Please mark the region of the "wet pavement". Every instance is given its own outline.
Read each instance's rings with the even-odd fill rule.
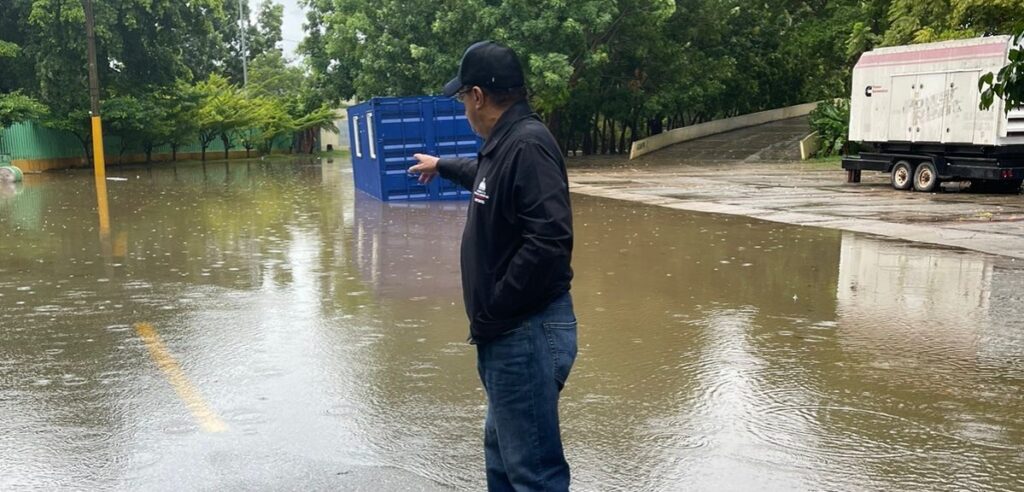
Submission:
[[[603,156],[570,159],[573,190],[578,193],[686,210],[739,215],[788,224],[817,226],[961,248],[1024,259],[1024,198],[1020,195],[981,194],[969,192],[965,183],[947,183],[941,193],[900,192],[891,188],[886,174],[865,171],[862,184],[848,184],[839,163],[799,163],[799,140],[811,132],[806,119],[798,118],[722,134],[675,145],[631,161],[623,156]]]
[[[91,176],[78,172],[31,176],[13,189],[0,190],[0,482],[0,489],[127,489],[482,490],[481,429],[484,408],[459,290],[457,254],[465,203],[384,204],[353,191],[347,160],[222,163],[111,170],[109,228],[100,230]],[[562,401],[564,432],[576,490],[1024,490],[1024,262],[1010,258],[918,245],[824,228],[799,227],[726,215],[695,213],[576,194],[575,295],[582,348]]]

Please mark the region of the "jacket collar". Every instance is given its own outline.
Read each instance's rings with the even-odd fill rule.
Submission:
[[[517,122],[530,117],[538,118],[527,101],[520,101],[509,107],[501,116],[497,122],[491,134],[485,142],[480,151],[480,155],[483,156],[491,154],[502,140],[509,134]]]

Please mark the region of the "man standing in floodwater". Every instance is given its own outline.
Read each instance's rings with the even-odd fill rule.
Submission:
[[[571,473],[562,448],[557,401],[577,354],[577,323],[569,290],[573,274],[570,265],[573,242],[572,217],[566,169],[558,143],[528,104],[522,65],[511,49],[486,40],[469,46],[461,60],[458,75],[444,86],[444,95],[463,101],[470,126],[486,140],[475,159],[445,158],[416,154],[417,164],[408,171],[420,174],[420,183],[427,183],[439,174],[473,192],[461,246],[461,270],[465,305],[470,323],[470,341],[477,346],[477,366],[488,400],[484,439],[487,482],[490,491],[568,491]]]

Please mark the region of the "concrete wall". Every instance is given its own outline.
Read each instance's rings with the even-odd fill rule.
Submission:
[[[805,104],[745,115],[679,128],[634,142],[631,149],[630,160],[635,158],[671,145],[712,135],[763,124],[807,115],[818,106],[818,102]]]
[[[339,130],[338,134],[322,130],[320,138],[321,146],[320,151],[327,151],[330,144],[334,150],[349,150],[349,144],[348,121],[346,112],[343,109],[338,111],[341,117],[334,123]]]
[[[320,140],[320,151],[328,151],[327,146],[331,145],[334,150],[350,150],[349,133],[349,125],[347,108],[358,104],[358,100],[354,98],[342,102],[341,107],[335,111],[339,119],[334,122],[339,132],[335,133],[321,131]]]
[[[801,160],[807,160],[813,157],[821,149],[821,139],[818,132],[814,132],[809,135],[800,141]]]

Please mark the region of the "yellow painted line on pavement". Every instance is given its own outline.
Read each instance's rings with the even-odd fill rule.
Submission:
[[[184,402],[204,431],[212,433],[227,431],[228,427],[209,407],[199,392],[190,382],[175,359],[171,355],[163,343],[154,327],[148,323],[137,323],[134,328],[147,347],[153,360],[163,372],[171,385],[180,398]]]

